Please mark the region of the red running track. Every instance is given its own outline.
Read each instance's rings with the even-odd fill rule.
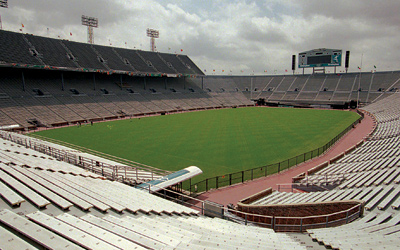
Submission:
[[[234,185],[216,190],[211,190],[196,197],[197,199],[210,201],[225,205],[232,203],[236,205],[238,201],[257,193],[270,187],[277,190],[279,184],[291,183],[293,177],[329,160],[345,151],[367,137],[375,129],[375,122],[372,116],[366,113],[364,119],[353,129],[343,137],[332,147],[325,154],[292,168],[273,175],[261,178],[256,180]]]

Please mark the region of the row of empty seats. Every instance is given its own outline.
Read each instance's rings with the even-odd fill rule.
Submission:
[[[65,125],[69,123],[82,122],[92,120],[114,119],[127,116],[151,114],[223,107],[255,105],[241,93],[208,93],[202,90],[194,84],[189,82],[184,84],[181,79],[169,79],[149,80],[146,84],[147,91],[137,86],[141,83],[134,82],[122,88],[117,84],[120,80],[113,76],[96,78],[96,86],[91,78],[86,78],[85,74],[71,73],[64,73],[63,84],[59,75],[48,74],[48,79],[43,79],[38,71],[24,72],[24,85],[16,84],[21,78],[22,71],[13,69],[9,72],[5,69],[0,69],[4,73],[0,78],[0,93],[4,94],[0,100],[0,115],[6,119],[0,119],[0,126],[17,125],[24,127]],[[152,93],[149,89],[156,91]]]
[[[41,37],[32,35],[0,30],[0,39],[2,46],[0,49],[0,61],[4,64],[24,64],[35,66],[55,67],[58,69],[90,69],[93,71],[117,71],[132,72],[135,74],[174,74],[203,75],[202,71],[185,55],[180,55],[133,50],[81,43],[64,40]]]
[[[334,228],[314,229],[307,230],[310,236],[313,239],[330,248],[335,249],[393,249],[397,248],[400,241],[400,214],[394,214],[386,212],[380,213],[370,213],[361,219],[355,222]]]
[[[164,215],[152,216],[142,214],[136,215],[114,216],[115,215],[97,216],[90,214],[76,216],[65,213],[54,216],[38,211],[21,216],[7,209],[0,209],[0,223],[36,242],[40,246],[52,249],[173,249],[307,249],[306,245],[301,244],[284,233],[276,233],[269,229],[261,228],[254,228],[216,219],[201,217],[194,218],[189,216],[180,217]],[[2,230],[4,240],[0,244],[1,249],[11,249],[22,246],[32,250],[30,245],[16,235],[6,230]]]
[[[148,205],[140,199],[147,193],[130,187],[131,191],[127,193],[123,189],[129,187],[118,182],[107,181],[101,176],[70,165],[66,163],[39,157],[32,162],[30,158],[36,157],[23,157],[19,156],[7,157],[9,155],[2,152],[1,156],[5,155],[2,159],[0,165],[0,179],[10,186],[17,187],[22,192],[27,191],[26,197],[34,197],[31,191],[18,182],[26,183],[32,189],[31,185],[38,186],[28,179],[34,176],[35,181],[41,185],[46,186],[58,195],[57,202],[60,195],[82,209],[87,210],[93,207],[101,211],[106,211],[111,208],[120,212],[123,210],[128,209],[133,212],[140,210],[148,212],[152,211],[160,213],[165,209],[168,211],[167,205],[160,206],[157,202],[161,198],[155,197]],[[39,201],[33,203],[40,207],[44,207],[50,204],[50,202],[39,199]],[[67,205],[59,206],[63,209],[67,209],[71,204],[67,202]],[[113,207],[109,205],[117,203],[124,204]],[[195,212],[193,211],[184,209],[180,212]],[[172,209],[170,212],[174,212],[173,205],[176,203],[171,203]]]
[[[221,92],[233,92],[238,91],[243,92],[249,99],[257,99],[261,98],[271,102],[295,102],[309,104],[340,102],[348,102],[359,99],[362,103],[371,103],[378,99],[383,98],[389,94],[396,92],[399,87],[400,72],[363,73],[360,80],[360,74],[354,73],[342,74],[304,75],[298,75],[294,76],[290,75],[264,76],[208,76],[203,79],[203,85],[205,89],[215,90]]]
[[[300,181],[299,183],[317,185],[333,185],[340,189],[359,187],[365,187],[382,185],[395,184],[400,181],[399,171],[400,159],[400,151],[398,147],[400,144],[400,136],[396,131],[398,127],[393,123],[397,122],[400,116],[395,117],[398,111],[399,94],[393,94],[393,95],[375,103],[365,107],[366,110],[374,115],[376,120],[377,126],[374,132],[363,144],[334,163]],[[387,129],[389,124],[392,124],[393,129]],[[375,117],[375,113],[381,114]]]
[[[55,160],[48,156],[5,140],[0,140],[0,221],[0,249],[75,249],[307,249],[311,247],[284,233],[276,233],[270,229],[242,225],[216,218],[212,219],[201,215],[199,211],[153,195],[145,191],[118,182],[106,180],[100,175],[88,172],[76,166]],[[60,145],[63,150],[74,151]]]
[[[305,176],[297,185],[299,189],[309,190],[310,185],[325,191],[290,193],[276,191],[253,202],[254,205],[313,203],[332,201],[359,200],[364,201],[365,215],[361,219],[349,224],[335,228],[313,229],[308,231],[311,238],[329,248],[338,249],[392,249],[400,243],[400,215],[399,211],[400,205],[400,153],[398,149],[400,136],[389,129],[383,129],[400,118],[398,114],[399,108],[400,95],[396,93],[363,108],[375,116],[377,128],[365,142],[342,158],[313,174]]]
[[[314,203],[332,201],[361,200],[365,202],[365,210],[389,210],[395,213],[400,206],[400,186],[398,184],[390,184],[382,186],[362,187],[342,189],[336,189],[317,192],[296,193],[286,192],[280,192],[276,191],[271,194],[251,203],[253,205],[258,205],[283,204],[306,203]]]
[[[10,133],[0,131],[2,137],[6,139],[9,135],[12,142],[6,140],[0,139],[0,154],[3,158],[2,162],[15,164],[26,165],[33,168],[52,171],[58,171],[87,177],[90,176],[95,178],[99,175],[114,180],[118,180],[129,183],[141,183],[160,178],[165,175],[171,172],[156,169],[146,165],[131,161],[127,165],[107,159],[85,153],[52,143],[32,138],[22,134]],[[79,166],[79,168],[71,167],[71,163]]]

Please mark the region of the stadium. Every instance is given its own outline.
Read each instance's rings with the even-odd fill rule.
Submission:
[[[88,27],[88,43],[4,30],[0,32],[0,249],[394,249],[400,244],[400,197],[399,102],[400,71],[347,72],[350,52],[344,57],[346,72],[326,72],[325,67],[342,66],[340,61],[333,65],[329,60],[343,51],[335,49],[319,49],[302,52],[292,57],[292,68],[312,68],[314,73],[245,75],[207,75],[189,55],[155,52],[154,38],[159,37],[156,31],[148,30],[152,51],[93,44],[93,30]],[[82,16],[83,25],[95,27],[94,19]],[[332,56],[321,56],[332,51]]]

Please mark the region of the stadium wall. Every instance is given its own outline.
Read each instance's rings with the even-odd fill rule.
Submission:
[[[237,213],[237,215],[243,217],[247,220],[255,223],[273,228],[277,232],[302,232],[308,229],[315,228],[331,227],[346,224],[362,216],[363,214],[365,202],[360,200],[319,202],[315,203],[289,204],[255,205],[246,204],[253,198],[247,198],[237,203],[237,210],[243,213]],[[246,216],[247,213],[252,215]]]

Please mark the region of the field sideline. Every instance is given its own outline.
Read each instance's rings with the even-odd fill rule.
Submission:
[[[172,171],[179,170],[191,165],[195,165],[202,169],[204,173],[197,180],[267,165],[281,161],[317,148],[325,144],[359,118],[358,113],[345,111],[305,109],[251,107],[253,108],[225,109],[183,113],[164,116],[148,117],[97,123],[93,126],[87,125],[79,127],[75,126],[37,132],[38,135],[63,141],[138,162],[155,167]]]

